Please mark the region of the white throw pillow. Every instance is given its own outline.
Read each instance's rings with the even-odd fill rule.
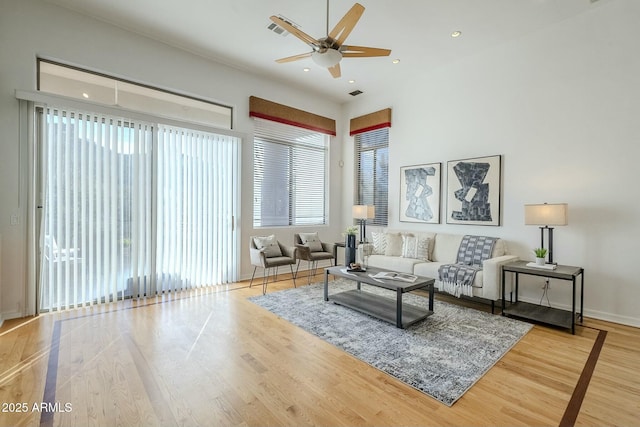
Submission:
[[[380,232],[372,232],[372,237],[373,249],[372,254],[383,255],[385,254],[387,242],[386,244],[386,233]]]
[[[402,256],[402,241],[403,243],[402,235],[398,233],[394,234],[390,233],[386,233],[386,248],[384,254],[388,256]]]
[[[282,256],[282,252],[274,234],[269,236],[262,236],[254,237],[254,243],[258,249],[264,249],[265,257],[269,258]]]
[[[429,261],[429,247],[430,239],[426,237],[421,236],[403,235],[402,257],[408,258],[419,259]]]
[[[309,246],[310,252],[323,252],[323,247],[317,232],[312,233],[299,233],[300,239],[303,245]]]

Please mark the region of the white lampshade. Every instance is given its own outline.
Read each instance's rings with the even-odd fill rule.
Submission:
[[[352,212],[353,218],[358,219],[370,219],[375,218],[375,206],[371,205],[353,205]]]
[[[568,206],[566,203],[556,204],[549,204],[546,203],[542,204],[531,204],[525,205],[525,225],[563,226],[568,224]]]
[[[339,63],[342,58],[342,54],[338,50],[329,48],[323,51],[316,51],[311,54],[311,56],[314,62],[319,65],[327,68],[332,67]]]

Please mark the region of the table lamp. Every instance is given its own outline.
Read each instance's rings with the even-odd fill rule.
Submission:
[[[367,219],[371,219],[375,218],[375,206],[371,205],[354,205],[352,209],[352,214],[354,219],[358,219],[360,224],[360,243],[364,243],[366,236],[366,223]]]
[[[568,206],[566,203],[554,204],[543,203],[545,204],[529,204],[525,205],[525,225],[539,225],[541,232],[541,248],[544,248],[544,230],[548,230],[548,256],[550,264],[554,264],[553,259],[553,227],[548,226],[563,226],[568,224]]]

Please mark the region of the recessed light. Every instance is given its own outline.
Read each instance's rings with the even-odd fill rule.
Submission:
[[[347,82],[351,84],[355,83],[355,80],[352,79]]]
[[[462,33],[460,32],[462,31],[454,31],[451,33],[451,37],[454,38],[460,37]]]
[[[89,94],[85,92],[83,92],[82,95],[84,98],[89,98]]]
[[[310,70],[310,68],[308,67],[306,67],[304,68],[303,69],[304,72],[309,72]]]
[[[392,60],[393,65],[394,64],[396,64],[400,63],[400,60],[399,59],[396,59]]]

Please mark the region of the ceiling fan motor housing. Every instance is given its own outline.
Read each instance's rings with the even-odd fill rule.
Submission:
[[[340,46],[337,41],[332,38],[329,36],[326,37],[318,39],[318,44],[320,49],[332,49],[339,50]]]

